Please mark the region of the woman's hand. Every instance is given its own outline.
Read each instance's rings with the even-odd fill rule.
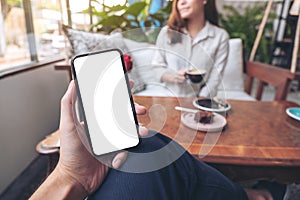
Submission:
[[[184,83],[186,80],[185,75],[186,71],[184,70],[180,70],[175,73],[169,72],[165,72],[162,76],[161,80],[164,82],[175,83]]]

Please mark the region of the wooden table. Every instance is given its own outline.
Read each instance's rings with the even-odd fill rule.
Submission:
[[[295,103],[284,101],[265,102],[261,101],[241,101],[233,100],[227,101],[231,104],[232,109],[226,113],[227,125],[222,131],[215,133],[207,133],[190,129],[181,123],[181,112],[174,109],[175,106],[180,106],[193,108],[192,98],[156,97],[147,97],[135,96],[134,100],[138,103],[148,108],[148,114],[144,116],[139,116],[139,122],[151,129],[158,131],[172,138],[182,145],[194,156],[212,165],[217,168],[230,178],[236,181],[242,181],[254,179],[275,179],[280,182],[291,182],[300,180],[300,122],[289,117],[286,113],[286,108],[291,107],[300,107]]]

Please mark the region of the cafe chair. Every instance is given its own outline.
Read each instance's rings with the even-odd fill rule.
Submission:
[[[300,72],[292,73],[286,69],[263,63],[259,62],[251,61],[247,61],[246,66],[247,77],[246,80],[245,92],[251,95],[254,89],[254,82],[255,78],[258,82],[258,85],[256,91],[255,97],[257,100],[261,100],[265,84],[275,87],[275,93],[274,100],[286,100],[290,87],[292,80],[300,80]]]

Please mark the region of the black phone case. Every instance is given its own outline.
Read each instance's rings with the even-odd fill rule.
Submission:
[[[129,96],[131,107],[133,113],[135,124],[136,124],[137,134],[139,133],[139,131],[138,127],[139,127],[133,100],[128,77],[123,55],[122,51],[120,49],[112,48],[114,49],[109,49],[97,51],[90,52],[76,55],[77,56],[72,57],[71,62],[71,69],[76,88],[76,90],[78,98],[78,103],[80,107],[82,110],[83,119],[85,124],[85,129],[87,136],[93,155],[97,157],[98,156],[104,156],[108,154],[116,152],[110,152],[103,154],[97,155],[94,151],[91,140],[89,132],[88,124],[85,113],[79,88],[78,80],[77,77],[74,64],[74,60],[80,57],[85,57],[91,55],[103,53],[111,51],[117,51],[119,54],[122,62],[122,66],[125,78]],[[140,142],[139,134],[138,136],[138,142],[136,146],[134,146],[127,148],[118,150],[116,151],[127,150],[137,146]]]

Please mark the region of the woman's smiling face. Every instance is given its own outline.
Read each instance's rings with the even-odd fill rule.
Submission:
[[[204,12],[204,5],[206,4],[206,0],[178,0],[177,5],[178,12],[179,12],[182,19],[188,19],[193,18],[197,16],[199,16],[199,14]]]

